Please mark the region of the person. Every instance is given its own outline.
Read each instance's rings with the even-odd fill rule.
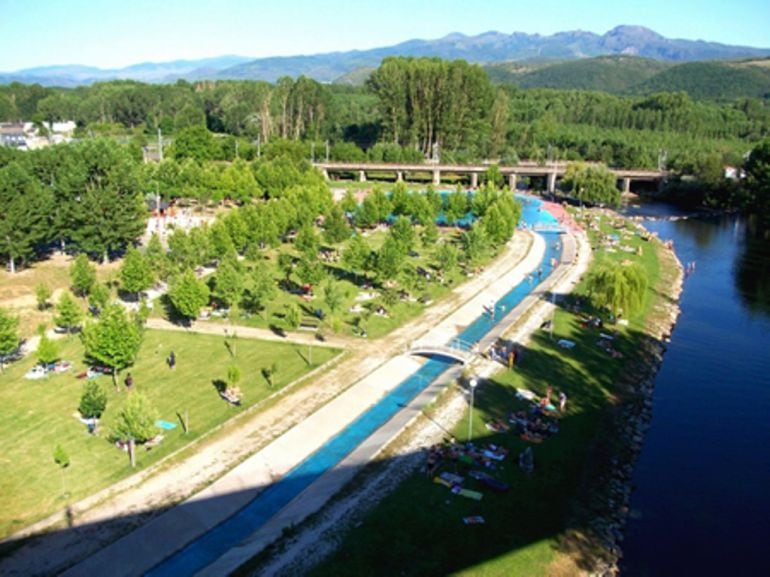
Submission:
[[[567,398],[567,397],[564,391],[561,391],[559,395],[559,407],[561,412],[564,412],[566,406]]]
[[[127,390],[130,390],[133,384],[133,378],[130,372],[126,375],[125,381],[125,385]]]
[[[547,386],[545,399],[546,401],[545,405],[547,405],[551,403],[551,399],[553,391],[553,389],[552,385],[548,384]]]
[[[176,363],[176,359],[175,352],[171,351],[167,360],[168,365],[170,369],[174,369]]]

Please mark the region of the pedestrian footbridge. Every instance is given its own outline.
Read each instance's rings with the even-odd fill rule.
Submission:
[[[470,363],[472,359],[476,356],[474,349],[474,344],[458,339],[453,339],[447,343],[438,343],[427,341],[415,341],[409,344],[407,348],[407,353],[411,355],[435,355],[450,358],[459,362],[464,365]]]

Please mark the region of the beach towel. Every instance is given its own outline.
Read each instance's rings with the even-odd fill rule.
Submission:
[[[455,493],[474,500],[480,501],[484,495],[479,492],[466,489],[461,489]]]
[[[176,428],[176,423],[166,421],[162,420],[159,420],[155,422],[155,426],[162,429],[166,430],[170,430]]]

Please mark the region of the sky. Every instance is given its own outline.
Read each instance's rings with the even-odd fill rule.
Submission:
[[[538,33],[544,35],[570,30],[583,30],[602,34],[619,24],[643,25],[667,37],[770,48],[770,4],[765,0],[415,0],[0,0],[0,71],[12,71],[38,66],[76,64],[116,69],[138,63],[201,58],[232,54],[255,58],[320,53],[387,46],[415,38],[435,39],[456,31],[472,36],[486,31]]]

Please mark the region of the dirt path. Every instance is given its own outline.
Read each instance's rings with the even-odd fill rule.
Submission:
[[[337,338],[327,342],[332,346],[343,346],[347,349],[346,358],[336,366],[314,378],[313,383],[284,392],[279,402],[262,411],[251,411],[224,426],[219,434],[195,447],[195,454],[169,468],[161,463],[70,507],[69,512],[62,512],[12,537],[18,538],[37,533],[68,519],[72,528],[34,538],[0,564],[0,572],[9,575],[36,575],[57,572],[87,557],[158,514],[160,510],[185,499],[213,481],[282,434],[307,418],[319,408],[393,357],[402,353],[407,344],[423,335],[463,303],[471,299],[515,267],[526,256],[533,241],[530,233],[517,233],[500,257],[478,275],[429,308],[424,314],[383,338],[373,341]],[[285,341],[273,332],[238,327],[238,335],[247,338],[268,336]],[[221,334],[226,326],[197,323],[193,329]],[[290,338],[313,342],[313,335],[295,334]],[[162,322],[153,321],[155,328],[171,329]]]

